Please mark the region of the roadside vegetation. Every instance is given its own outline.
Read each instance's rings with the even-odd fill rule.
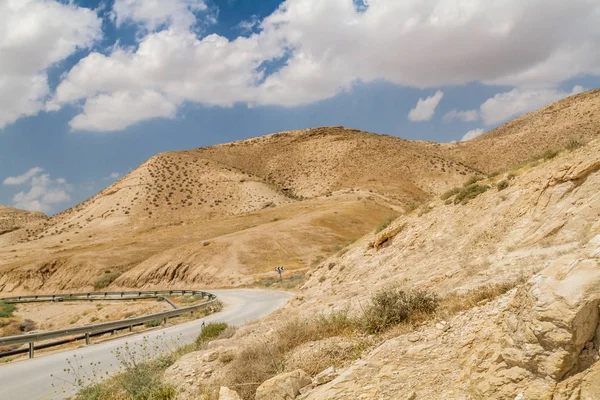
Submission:
[[[261,383],[280,373],[301,368],[311,375],[315,375],[329,366],[342,367],[359,358],[363,352],[394,336],[412,331],[417,325],[439,319],[446,319],[457,313],[486,303],[507,292],[522,282],[522,280],[486,286],[442,297],[429,290],[404,289],[397,286],[390,286],[377,291],[359,311],[353,313],[346,309],[307,318],[291,318],[266,337],[256,338],[233,354],[229,354],[226,364],[227,372],[218,384],[232,388],[244,399],[254,399],[254,393]],[[205,349],[212,340],[233,337],[234,330],[225,323],[212,323],[207,325],[194,343],[177,348],[165,355],[153,356],[144,351],[132,351],[128,349],[119,352],[118,357],[123,367],[122,373],[103,382],[79,385],[80,391],[74,400],[92,399],[101,400],[133,399],[168,400],[177,398],[176,390],[163,380],[163,372],[180,357],[189,352]],[[292,356],[301,346],[326,340],[333,340],[334,345],[321,347],[317,346],[294,362],[290,362]],[[216,386],[205,391],[209,396],[218,390]]]
[[[16,308],[14,304],[3,302],[0,301],[0,318],[8,318],[12,316],[15,309]]]
[[[93,284],[94,289],[97,290],[102,289],[107,287],[112,283],[120,276],[120,272],[113,272],[109,270],[106,270],[103,275],[96,280]]]
[[[75,400],[173,400],[177,399],[177,392],[172,386],[164,382],[163,375],[166,370],[182,356],[193,351],[204,349],[210,341],[231,336],[234,330],[225,323],[209,323],[204,328],[195,343],[181,346],[175,346],[172,350],[160,353],[157,346],[153,346],[146,341],[138,345],[126,345],[118,349],[114,353],[120,365],[120,373],[104,381],[99,380],[103,374],[99,365],[92,365],[93,372],[87,375],[82,374],[82,359],[69,360],[69,367],[66,371],[70,378],[56,386],[61,386],[65,383],[78,389],[78,393],[70,399]]]

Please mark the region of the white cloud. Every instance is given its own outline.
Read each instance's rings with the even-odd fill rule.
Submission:
[[[444,115],[443,121],[447,123],[454,121],[452,120],[458,119],[464,122],[471,122],[476,121],[480,118],[478,110],[457,111],[456,109],[451,111]]]
[[[484,102],[480,108],[481,117],[486,125],[491,125],[506,121],[513,117],[538,109],[562,98],[575,94],[583,92],[584,88],[578,85],[574,87],[571,92],[569,92],[553,89],[514,89],[508,92],[498,94]]]
[[[143,25],[146,30],[152,31],[164,25],[176,27],[178,29],[187,29],[194,25],[196,21],[195,12],[204,11],[208,8],[206,4],[203,0],[116,0],[113,7],[113,13],[117,26],[130,22],[137,23]]]
[[[114,172],[109,175],[111,177],[109,178],[115,179],[119,178],[120,174],[118,172]]]
[[[444,95],[442,91],[438,91],[433,95],[424,99],[420,98],[416,104],[415,108],[411,109],[408,115],[408,119],[411,121],[426,121],[430,120],[433,116],[438,105]]]
[[[44,171],[42,168],[38,167],[33,167],[25,173],[19,176],[13,177],[8,177],[2,182],[6,185],[20,185],[28,181],[34,176]]]
[[[12,205],[17,208],[34,211],[41,211],[47,213],[52,212],[55,205],[70,201],[70,197],[68,193],[73,189],[71,187],[64,178],[51,179],[49,174],[41,173],[45,170],[39,167],[34,167],[22,175],[14,177],[8,177],[2,182],[6,185],[29,185],[29,190],[23,190],[14,195],[12,201]]]
[[[467,141],[479,136],[485,133],[485,130],[483,129],[474,129],[469,131],[462,137],[461,141]]]
[[[130,20],[145,25],[150,32],[140,39],[137,50],[116,47],[108,56],[93,52],[75,66],[60,85],[49,107],[55,109],[74,101],[93,102],[102,95],[102,105],[84,109],[84,117],[73,121],[72,126],[90,126],[97,130],[121,129],[134,121],[174,114],[156,106],[152,112],[139,112],[131,116],[114,116],[121,123],[105,122],[93,113],[105,115],[108,110],[117,110],[108,103],[123,100],[115,93],[127,93],[128,98],[136,98],[147,91],[155,92],[176,107],[187,101],[227,107],[237,102],[247,102],[253,105],[272,105],[293,106],[310,103],[333,96],[359,81],[368,82],[381,79],[398,85],[427,88],[471,82],[499,83],[524,89],[555,88],[558,83],[582,74],[600,74],[600,2],[588,0],[503,0],[498,2],[451,0],[408,1],[370,0],[359,10],[351,0],[288,0],[259,24],[259,33],[231,40],[215,34],[200,38],[191,30],[192,7],[202,8],[199,1],[118,0],[114,10],[120,24]],[[263,63],[283,58],[282,67],[267,77],[261,72]],[[456,118],[473,118],[473,114],[457,115]],[[161,26],[169,27],[154,33]],[[577,20],[577,24],[564,23]]]
[[[93,131],[116,130],[123,129],[132,124],[138,121],[159,117],[168,118],[175,118],[176,106],[170,102],[160,94],[156,92],[147,90],[139,93],[123,92],[118,92],[108,95],[100,95],[87,101],[82,112],[70,121],[70,126],[75,129]]]
[[[44,102],[50,91],[47,80],[46,69],[69,56],[78,48],[88,47],[101,36],[101,20],[90,10],[71,4],[66,4],[55,1],[33,0],[2,0],[0,4],[0,129],[23,116],[34,115],[44,108]]]
[[[248,20],[244,20],[239,23],[236,27],[240,30],[245,33],[250,32],[257,26],[259,25],[261,21],[257,15],[252,15]]]

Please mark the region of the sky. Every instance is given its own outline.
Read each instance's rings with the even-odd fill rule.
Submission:
[[[447,142],[473,139],[511,119],[573,94],[600,87],[600,2],[592,0],[212,0],[0,0],[0,204],[55,214],[92,196],[157,153],[206,146],[280,131],[329,125],[344,126],[411,139]]]

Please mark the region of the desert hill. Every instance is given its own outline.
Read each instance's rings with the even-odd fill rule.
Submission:
[[[346,248],[335,253],[310,271],[310,275],[295,297],[281,312],[237,333],[231,340],[219,340],[211,347],[186,355],[166,371],[165,381],[176,386],[181,399],[196,399],[200,391],[228,385],[247,399],[255,399],[251,386],[263,397],[290,389],[290,382],[308,382],[295,398],[303,400],[363,398],[368,399],[541,399],[570,400],[599,399],[600,387],[600,168],[600,134],[551,153],[522,162],[503,173],[487,177],[431,199],[418,208],[400,216],[379,232],[373,231]],[[379,334],[349,333],[347,314],[358,315],[370,304],[372,294],[396,286],[406,290],[415,288],[437,294],[445,308],[427,319],[418,319]],[[281,365],[276,371],[254,374],[241,367],[251,353],[258,357],[261,342],[284,351],[263,359]],[[293,381],[293,376],[302,376],[301,369],[313,378]],[[383,298],[387,307],[394,307],[391,296]],[[220,361],[221,354],[228,354],[227,362]]]
[[[35,226],[48,220],[47,216],[40,212],[32,212],[4,206],[0,206],[0,236],[19,230],[25,230],[30,226]]]
[[[544,152],[563,148],[573,141],[584,143],[597,136],[600,132],[600,88],[588,92],[568,97],[553,103],[539,110],[521,116],[487,133],[469,141],[447,146],[452,157],[471,166],[487,173],[491,173],[502,170],[523,162],[528,158]]]
[[[546,149],[559,149],[569,143],[584,144],[597,134],[598,113],[591,112],[600,100],[600,91],[593,91],[562,100],[544,109],[524,116],[470,142],[453,144],[412,141],[340,127],[327,127],[285,132],[204,148],[156,155],[120,180],[86,201],[49,219],[28,217],[26,227],[13,222],[0,238],[0,292],[23,292],[39,290],[89,289],[103,275],[110,274],[114,279],[113,287],[162,287],[166,285],[210,285],[227,286],[251,283],[272,271],[274,265],[282,264],[303,271],[346,244],[363,236],[389,217],[415,209],[418,214],[430,212],[429,202],[451,188],[460,186],[469,179],[528,160]]]

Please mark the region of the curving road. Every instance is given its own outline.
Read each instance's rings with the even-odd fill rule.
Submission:
[[[37,400],[64,399],[74,394],[78,390],[73,386],[62,381],[73,379],[63,370],[69,367],[67,359],[73,360],[74,356],[82,360],[81,373],[90,375],[93,371],[89,363],[99,363],[102,373],[114,374],[118,369],[118,362],[112,352],[126,343],[132,344],[143,343],[145,339],[149,345],[164,348],[193,341],[199,333],[202,322],[226,322],[231,325],[241,325],[267,315],[284,305],[294,295],[288,292],[254,289],[232,289],[228,290],[211,290],[225,305],[223,311],[204,318],[167,328],[108,341],[72,350],[46,355],[41,354],[33,359],[0,365],[0,399],[24,399]]]

